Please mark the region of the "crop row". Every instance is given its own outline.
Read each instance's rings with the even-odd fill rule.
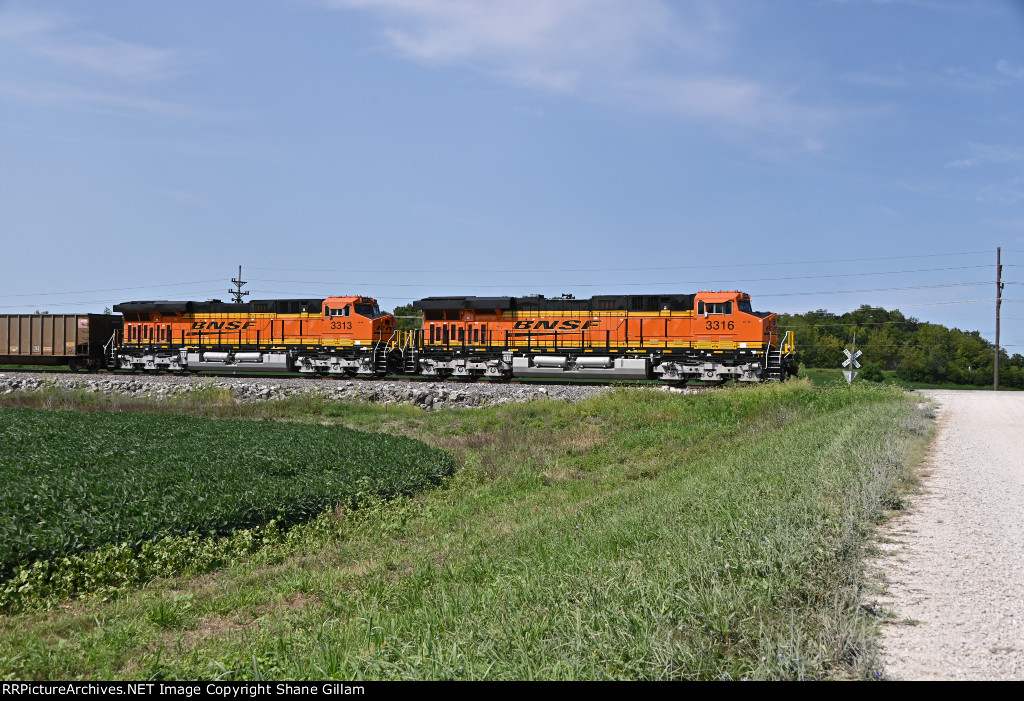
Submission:
[[[409,438],[353,431],[342,427],[260,421],[214,420],[165,415],[85,413],[0,408],[0,567],[0,581],[10,576],[19,566],[120,542],[136,545],[168,535],[191,533],[221,535],[276,520],[283,525],[301,521],[364,495],[390,496],[413,493],[449,475],[453,468],[450,454]]]

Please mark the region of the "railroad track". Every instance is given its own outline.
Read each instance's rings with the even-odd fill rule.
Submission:
[[[509,385],[567,387],[577,386],[596,387],[624,386],[631,387],[663,387],[665,383],[655,380],[574,380],[570,379],[549,381],[542,378],[514,378],[505,380],[446,378],[414,377],[398,375],[391,375],[381,378],[340,375],[323,375],[305,376],[296,374],[203,372],[193,373],[141,372],[104,370],[93,373],[63,369],[33,367],[29,368],[0,368],[0,373],[17,373],[47,375],[71,375],[92,378],[189,378],[259,379],[269,381],[285,379],[318,382],[350,381],[371,383],[380,381],[431,384],[444,384],[453,386],[492,385]]]

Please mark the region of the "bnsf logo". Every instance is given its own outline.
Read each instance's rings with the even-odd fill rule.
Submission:
[[[191,328],[194,330],[243,330],[255,325],[255,322],[249,321],[244,322],[238,321],[227,321],[223,322],[213,321],[197,321],[192,324]]]
[[[527,320],[517,321],[514,326],[514,329],[521,330],[538,330],[542,329],[555,330],[582,330],[601,325],[599,320],[565,319],[561,320],[541,320],[535,321]]]

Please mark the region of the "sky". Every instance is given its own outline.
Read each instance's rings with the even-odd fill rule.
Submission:
[[[252,299],[365,294],[388,309],[430,295],[645,294],[737,289],[750,293],[756,309],[786,313],[822,309],[840,313],[868,304],[995,338],[995,249],[1003,248],[1002,344],[1013,355],[1024,348],[1024,0],[788,0],[784,2],[630,0],[152,0],[0,0],[0,312],[97,312],[124,300],[227,298],[240,264]]]

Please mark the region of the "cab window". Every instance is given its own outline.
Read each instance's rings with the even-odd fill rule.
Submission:
[[[376,318],[382,315],[381,314],[378,305],[360,304],[355,304],[355,313],[368,318]]]
[[[738,303],[738,308],[740,312],[751,314],[753,313],[751,305],[749,300],[740,300]]]
[[[702,301],[698,303],[698,314],[703,315],[714,314],[731,315],[733,312],[733,301],[723,302],[704,302]]]

